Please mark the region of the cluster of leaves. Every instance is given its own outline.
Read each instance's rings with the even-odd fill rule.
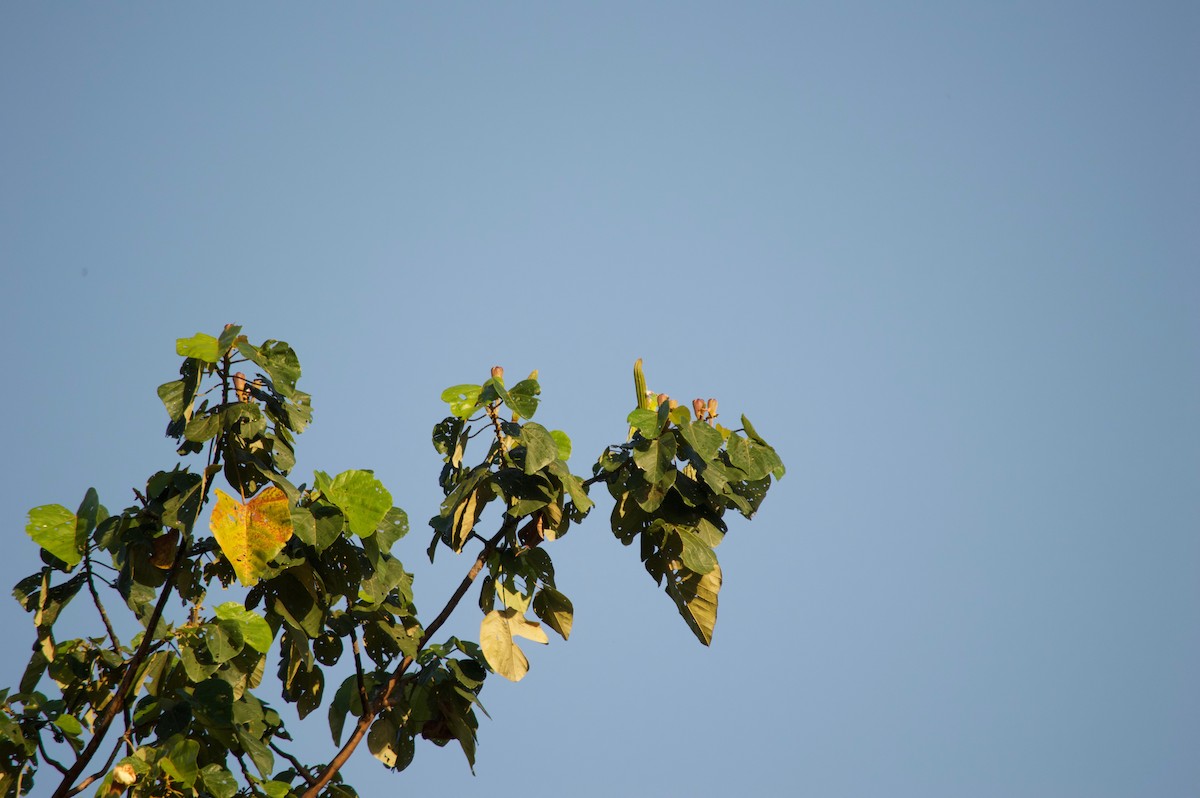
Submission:
[[[500,526],[483,564],[487,572],[480,584],[479,605],[484,614],[480,632],[481,649],[491,670],[515,682],[523,678],[530,667],[514,636],[546,644],[549,639],[540,624],[525,617],[531,607],[538,618],[566,640],[573,624],[573,603],[555,586],[553,562],[541,544],[564,536],[572,524],[581,522],[594,506],[583,479],[571,473],[566,463],[571,453],[571,439],[561,430],[549,430],[531,420],[539,404],[540,387],[535,373],[506,390],[502,369],[494,368],[492,377],[482,385],[457,385],[442,392],[452,414],[435,426],[432,442],[445,461],[439,481],[446,495],[438,514],[429,521],[435,532],[428,552],[432,561],[440,544],[459,552],[472,536],[487,505],[493,502],[503,508]],[[469,468],[463,463],[467,445],[475,434],[491,429],[491,443],[481,462]],[[483,424],[476,431],[471,423]]]
[[[640,535],[643,561],[705,645],[711,641],[721,574],[712,550],[726,530],[721,516],[729,506],[750,517],[784,467],[743,417],[745,436],[668,408],[631,413],[632,440],[608,448],[586,481],[569,471],[570,438],[533,422],[541,390],[535,374],[507,389],[498,366],[484,384],[455,386],[443,394],[451,414],[433,428],[433,445],[445,461],[439,479],[446,498],[431,521],[430,560],[443,545],[460,554],[473,540],[481,544],[470,571],[437,617],[423,625],[412,602],[412,577],[390,550],[408,531],[408,518],[371,471],[314,472],[311,484],[292,484],[296,437],[312,419],[310,397],[296,388],[301,366],[288,344],[271,340],[253,347],[234,325],[216,337],[202,334],[177,341],[181,377],[158,388],[181,463],[150,476],[133,505],[111,515],[90,489],[75,512],[56,504],[31,509],[27,532],[41,550],[43,567],[18,583],[13,595],[32,616],[36,632],[30,660],[16,690],[0,691],[0,798],[24,796],[47,765],[61,778],[54,798],[77,794],[94,784],[96,796],[355,796],[339,771],[361,740],[384,765],[400,771],[412,762],[418,736],[440,746],[457,741],[473,768],[482,687],[489,672],[519,681],[530,667],[515,638],[548,643],[543,623],[566,640],[573,625],[573,604],[558,588],[545,543],[561,537],[593,509],[588,486],[604,481],[618,501],[612,517],[613,532],[627,544]],[[305,764],[288,751],[291,736],[278,712],[256,694],[273,655],[283,702],[293,703],[301,720],[326,703],[335,754],[329,762]],[[480,576],[478,602],[483,615],[478,642],[431,639]],[[64,609],[81,594],[91,599],[102,633],[61,640],[55,625]],[[206,606],[210,589],[242,584],[244,599]],[[117,595],[130,617],[114,626],[101,593]],[[464,460],[468,444],[482,434],[489,443],[474,466]],[[339,665],[343,677],[327,703],[326,675]],[[487,536],[478,530],[489,505],[496,516]],[[235,370],[243,362],[258,367],[252,377]],[[105,754],[99,749],[114,727],[119,730]],[[222,476],[230,493],[214,486]],[[123,641],[117,627],[134,632]]]
[[[593,468],[597,478],[604,479],[615,502],[611,517],[612,532],[625,546],[640,540],[640,556],[647,571],[673,600],[685,622],[702,643],[710,645],[717,616],[717,597],[723,580],[715,550],[728,530],[722,515],[733,508],[749,519],[756,513],[774,478],[782,478],[785,469],[774,449],[761,438],[744,415],[741,419],[745,436],[727,429],[697,407],[695,420],[685,407],[673,407],[664,401],[655,408],[641,407],[629,415],[632,433],[629,443],[608,448]]]

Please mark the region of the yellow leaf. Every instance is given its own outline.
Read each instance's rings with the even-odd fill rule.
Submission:
[[[521,680],[529,670],[528,660],[513,639],[515,635],[546,645],[550,641],[540,624],[528,621],[518,610],[510,609],[501,611],[493,610],[485,615],[480,627],[480,645],[488,663],[496,673],[514,682]]]
[[[681,615],[691,630],[704,645],[710,645],[717,617],[718,595],[722,582],[722,576],[719,563],[709,573],[701,574],[684,570],[677,570],[670,575],[666,591],[674,601]],[[675,563],[676,568],[680,568],[681,564]]]
[[[217,489],[217,501],[210,518],[210,527],[219,546],[229,561],[242,584],[249,585],[257,581],[272,558],[280,552],[293,533],[289,501],[283,491],[276,486],[265,490],[258,496],[245,504]]]

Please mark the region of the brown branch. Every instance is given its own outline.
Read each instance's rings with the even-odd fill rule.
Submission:
[[[278,754],[291,763],[299,775],[310,785],[316,784],[316,780],[306,766],[305,766],[295,757],[275,744],[273,740],[268,742],[269,747]]]
[[[178,549],[175,560],[168,574],[164,586],[147,625],[142,641],[134,655],[127,661],[125,673],[119,686],[100,717],[93,727],[93,736],[51,797],[62,798],[75,794],[76,790],[72,790],[72,784],[94,756],[113,721],[125,706],[128,691],[141,664],[145,659],[155,636],[154,632],[160,620],[172,590],[173,581],[186,554],[187,545],[181,545]]]
[[[68,796],[73,796],[80,793],[97,780],[104,776],[109,770],[119,751],[123,742],[129,745],[129,730],[127,729],[126,733],[120,738],[103,767],[85,779],[67,793]]]
[[[327,786],[348,760],[367,733],[372,723],[379,713],[392,705],[392,694],[400,685],[405,673],[415,660],[414,656],[406,656],[399,664],[373,702],[363,707],[363,711],[350,737],[330,762],[326,765],[313,784],[303,793],[302,798],[316,798],[321,790]],[[434,621],[425,629],[418,643],[418,653],[448,619],[460,602],[482,569],[491,553],[499,546],[514,525],[507,520],[495,535],[487,541],[467,574]]]

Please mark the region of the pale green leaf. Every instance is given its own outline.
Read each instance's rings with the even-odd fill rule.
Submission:
[[[29,520],[25,530],[34,542],[72,568],[81,561],[85,541],[78,536],[77,516],[62,505],[44,505],[31,509],[28,514]]]
[[[321,488],[328,499],[342,511],[352,532],[362,538],[371,536],[392,508],[392,496],[370,470],[349,470],[339,474],[327,488]]]
[[[469,384],[459,384],[446,389],[441,393],[441,400],[449,404],[451,414],[459,418],[469,418],[478,406],[482,386]]]
[[[220,360],[222,353],[218,339],[205,333],[198,333],[190,338],[179,338],[176,342],[176,351],[179,356],[196,358],[207,363],[214,364]]]
[[[513,637],[522,637],[543,644],[550,642],[540,625],[526,620],[522,614],[512,609],[488,612],[481,623],[480,634],[480,646],[489,665],[495,672],[512,681],[520,681],[529,671],[529,663],[524,654],[514,641]]]
[[[262,653],[268,653],[273,639],[273,635],[270,627],[265,619],[254,611],[248,610],[241,604],[237,602],[225,602],[214,609],[215,614],[218,619],[235,622],[239,625],[245,644]]]
[[[568,435],[564,432],[560,430],[552,430],[550,433],[557,446],[558,452],[558,459],[564,461],[568,461],[572,452],[572,444]]]

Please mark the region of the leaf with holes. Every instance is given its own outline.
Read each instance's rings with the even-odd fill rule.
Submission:
[[[245,504],[215,488],[217,500],[210,519],[210,527],[219,546],[229,561],[242,584],[249,585],[255,582],[265,570],[268,562],[280,552],[293,533],[290,504],[285,494],[278,488],[272,486]]]
[[[495,672],[512,681],[520,681],[529,671],[529,663],[524,654],[514,641],[514,637],[523,637],[538,643],[546,644],[550,641],[540,624],[528,621],[519,611],[512,609],[488,612],[481,623],[480,632],[480,646],[489,665]]]

